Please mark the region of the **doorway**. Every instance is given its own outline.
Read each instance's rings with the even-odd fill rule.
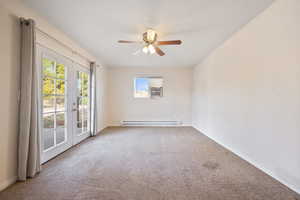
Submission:
[[[41,162],[43,163],[68,149],[90,136],[90,69],[74,62],[59,54],[44,47],[38,46],[37,49],[37,66],[39,70],[40,83],[39,92],[40,106],[39,113],[41,140]]]

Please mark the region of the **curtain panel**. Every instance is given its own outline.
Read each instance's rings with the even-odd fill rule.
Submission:
[[[20,81],[20,91],[19,114],[19,126],[18,159],[18,180],[25,181],[29,177],[34,177],[41,170],[40,159],[40,146],[38,114],[38,77],[35,54],[36,53],[35,40],[35,22],[31,19],[26,20],[22,18],[20,19],[21,23],[21,59],[20,66],[21,70]]]
[[[96,74],[97,68],[96,70],[97,66],[96,63],[92,62],[90,65],[91,71],[91,106],[91,126],[91,136],[95,136],[97,133],[97,96],[96,92],[97,86],[97,82],[96,77],[97,79],[97,72]]]

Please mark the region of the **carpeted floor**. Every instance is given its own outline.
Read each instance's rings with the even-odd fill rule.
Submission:
[[[300,199],[298,195],[272,178],[225,149],[192,128],[186,127],[178,128],[107,128],[98,136],[87,140],[47,163],[43,168],[43,172],[39,176],[24,183],[17,183],[0,193],[0,200],[92,200],[96,199],[103,200],[233,200],[293,200]]]

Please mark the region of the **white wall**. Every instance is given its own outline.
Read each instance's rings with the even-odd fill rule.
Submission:
[[[19,24],[13,16],[11,16],[9,12],[0,6],[0,24],[1,28],[0,31],[1,35],[0,40],[0,61],[1,59],[0,76],[1,94],[0,103],[0,131],[1,129],[0,136],[0,191],[9,184],[15,181],[17,158],[16,159],[17,151],[17,131],[18,127],[17,123],[18,119],[18,105],[17,101],[19,84],[18,80],[19,78],[19,41],[20,43],[19,34]],[[12,57],[13,54],[15,58]]]
[[[108,110],[107,101],[107,68],[103,67],[99,67],[101,68],[97,68],[97,89],[96,93],[97,97],[97,132],[99,132],[108,126],[107,117]]]
[[[192,75],[192,69],[190,68],[185,69],[181,68],[129,68],[123,67],[125,68],[108,68],[108,86],[107,90],[109,111],[108,116],[108,125],[120,125],[120,121],[125,120],[147,120],[151,121],[164,120],[177,120],[181,121],[186,125],[191,125],[191,97]],[[164,79],[164,97],[160,99],[147,99],[135,98],[133,97],[134,91],[134,76],[162,76]]]
[[[36,21],[37,27],[41,29],[65,44],[72,47],[77,52],[94,61],[97,59],[81,48],[78,45],[59,30],[54,27],[36,13],[24,6],[21,0],[0,0],[0,36],[0,58],[1,62],[0,81],[1,88],[0,109],[0,131],[0,191],[16,180],[17,156],[17,149],[18,115],[18,97],[20,65],[19,61],[20,57],[20,34],[19,17],[32,18]],[[60,53],[85,66],[88,66],[88,61],[73,53],[68,49],[51,40],[38,32],[37,35],[37,41],[42,44],[51,48]],[[98,122],[99,124],[98,131],[106,126],[105,121],[105,100],[104,96],[105,88],[105,75],[106,71],[104,67],[98,69],[98,74],[102,78],[98,80],[99,87],[98,96],[100,105],[98,107],[99,111]]]
[[[219,48],[194,69],[193,106],[193,125],[205,134],[244,158],[290,187],[300,193],[300,24],[300,0],[277,0],[273,5],[251,22]]]

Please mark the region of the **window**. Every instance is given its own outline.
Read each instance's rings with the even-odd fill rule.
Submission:
[[[151,98],[162,97],[163,95],[163,78],[161,77],[136,77],[134,81],[134,97],[137,98]]]
[[[42,90],[43,106],[42,110],[43,118],[44,150],[52,148],[66,141],[66,132],[65,128],[66,120],[66,110],[65,101],[66,93],[65,89],[66,79],[65,67],[64,64],[59,63],[50,58],[43,57],[42,61],[43,71],[43,85]]]
[[[77,134],[80,135],[89,131],[89,117],[90,113],[89,112],[89,74],[85,72],[79,71],[77,71],[77,86],[78,90],[77,95]]]

